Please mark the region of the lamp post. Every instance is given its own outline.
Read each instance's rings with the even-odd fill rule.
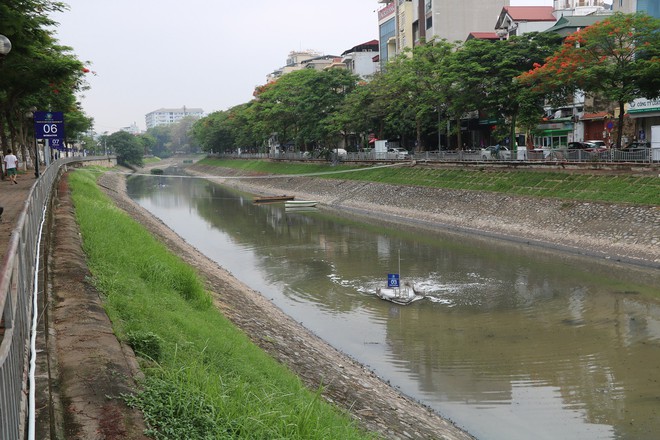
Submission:
[[[0,34],[0,66],[6,55],[10,52],[12,47],[11,42],[6,36]],[[0,176],[3,181],[5,176],[4,174],[4,170],[1,164],[0,167]],[[3,155],[0,151],[0,157]]]
[[[11,50],[12,47],[11,42],[7,37],[1,34],[0,35],[0,59],[4,58]]]

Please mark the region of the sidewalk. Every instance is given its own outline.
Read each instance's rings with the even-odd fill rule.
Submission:
[[[0,256],[4,257],[6,253],[9,240],[12,231],[16,227],[19,215],[23,209],[29,193],[36,180],[33,169],[26,172],[19,172],[17,179],[18,184],[14,184],[7,178],[4,180],[0,180],[0,205],[4,210],[1,216],[0,227]]]

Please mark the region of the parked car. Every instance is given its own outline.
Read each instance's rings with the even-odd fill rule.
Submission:
[[[631,142],[622,148],[622,150],[629,150],[627,151],[635,150],[646,149],[650,148],[650,144],[647,142]]]
[[[624,147],[613,151],[613,158],[620,161],[639,162],[649,162],[651,159],[651,151],[650,144],[646,142],[631,142]]]
[[[345,149],[339,148],[334,148],[336,149],[332,149],[332,153],[336,154],[338,158],[346,158],[347,156],[347,152]]]
[[[587,151],[598,152],[602,152],[607,150],[607,146],[605,142],[601,140],[588,140],[583,143],[589,144],[591,145],[590,150]]]
[[[482,160],[490,160],[494,159],[507,160],[511,160],[511,151],[507,147],[503,146],[495,145],[497,146],[489,146],[480,150],[480,156]]]
[[[387,153],[388,160],[389,159],[408,159],[409,155],[408,151],[402,148],[396,147],[391,147],[393,148],[388,148]]]

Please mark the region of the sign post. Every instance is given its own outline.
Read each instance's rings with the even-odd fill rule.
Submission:
[[[56,112],[38,111],[34,113],[35,139],[43,139],[45,142],[48,158],[50,158],[50,147],[64,145],[65,132],[64,129],[64,118],[62,112]],[[35,146],[35,177],[39,177],[39,151],[38,146]]]

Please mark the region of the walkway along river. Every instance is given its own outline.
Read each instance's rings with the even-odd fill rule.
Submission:
[[[406,394],[418,399],[480,439],[574,438],[589,439],[652,439],[659,430],[660,386],[660,307],[657,294],[658,270],[643,270],[560,254],[548,253],[527,245],[502,243],[439,231],[400,230],[384,223],[369,223],[327,211],[287,213],[282,205],[255,206],[248,195],[202,180],[173,177],[136,177],[129,180],[129,192],[140,203],[186,240],[316,334],[360,362]],[[385,284],[388,273],[397,272],[400,254],[401,276],[422,286],[430,296],[405,308],[384,302],[372,295],[376,288]]]

